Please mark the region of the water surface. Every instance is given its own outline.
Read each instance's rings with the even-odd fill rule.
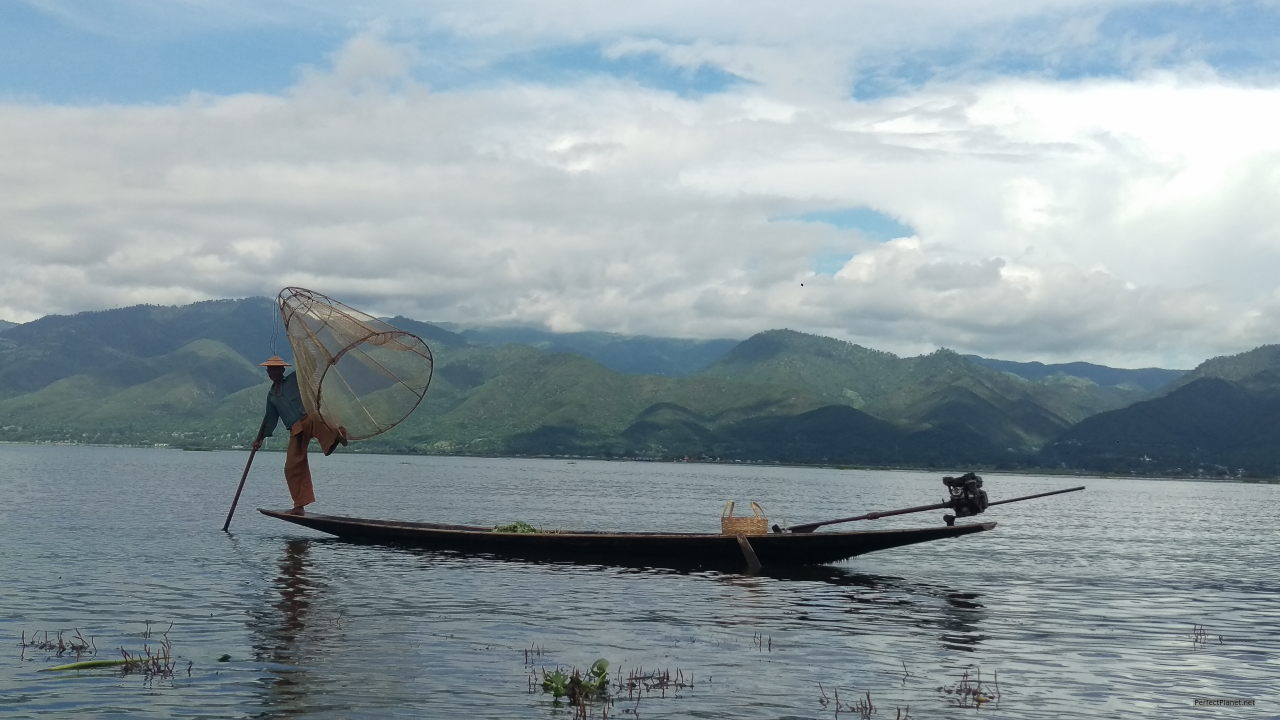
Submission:
[[[992,508],[995,532],[864,556],[837,565],[756,575],[514,562],[406,549],[348,544],[257,514],[252,508],[287,506],[279,453],[259,453],[228,535],[220,530],[247,453],[0,444],[0,717],[266,718],[380,717],[572,718],[530,682],[543,669],[586,667],[604,656],[616,677],[640,670],[678,672],[690,685],[614,702],[608,717],[835,718],[835,692],[845,703],[869,691],[880,718],[909,707],[914,719],[967,715],[945,691],[965,677],[999,680],[999,702],[982,707],[983,717],[1280,717],[1280,580],[1276,485],[987,475],[993,500],[1086,483],[1088,491]],[[784,525],[942,500],[938,474],[743,466],[378,456],[342,453],[313,459],[320,513],[493,525],[521,520],[547,528],[618,530],[715,530],[724,500],[755,500]],[[166,636],[180,661],[173,677],[151,679],[109,671],[39,672],[66,659],[19,642],[35,633],[93,635],[100,658],[157,646]],[[879,527],[933,525],[940,512],[875,520]],[[1195,707],[1197,699],[1252,700],[1244,707]]]

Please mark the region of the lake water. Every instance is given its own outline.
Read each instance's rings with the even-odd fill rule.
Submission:
[[[868,691],[880,719],[906,709],[917,720],[973,715],[952,693],[966,676],[1000,698],[981,707],[984,718],[1280,717],[1280,536],[1276,535],[1280,485],[986,475],[992,500],[1083,484],[1087,491],[991,508],[996,531],[874,554],[830,566],[760,576],[515,562],[341,542],[258,514],[254,507],[287,507],[279,453],[258,453],[229,535],[220,530],[248,453],[0,444],[0,717],[373,718],[396,717],[573,718],[530,678],[607,658],[613,678],[670,671],[673,683],[589,705],[588,717],[697,718],[833,718],[859,716],[849,706]],[[380,456],[341,452],[312,459],[321,513],[494,525],[523,520],[545,528],[625,530],[715,530],[724,500],[759,501],[773,521],[791,524],[940,501],[940,474],[742,466]],[[30,644],[32,637],[68,639],[92,636],[99,660],[156,648],[166,638],[178,660],[171,678],[112,670],[40,672],[74,657]],[[941,512],[875,520],[879,527],[935,525]],[[1197,707],[1196,699],[1253,704]]]

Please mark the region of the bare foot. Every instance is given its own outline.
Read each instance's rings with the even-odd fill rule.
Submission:
[[[335,450],[338,445],[347,446],[349,442],[348,434],[344,426],[339,426],[337,429],[337,435],[335,440],[329,447],[324,450],[324,455],[329,456]]]
[[[302,516],[305,515],[304,509],[302,506],[298,506],[286,511],[286,514]]]

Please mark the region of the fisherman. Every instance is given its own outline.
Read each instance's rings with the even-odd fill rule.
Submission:
[[[259,365],[265,368],[273,384],[267,395],[265,416],[252,446],[255,451],[260,448],[264,437],[271,437],[278,422],[283,422],[290,434],[284,469],[285,479],[294,504],[289,514],[303,515],[305,506],[315,501],[307,454],[310,441],[313,437],[318,440],[326,456],[330,455],[339,444],[345,446],[349,443],[345,427],[333,427],[317,414],[308,414],[303,404],[296,373],[285,374],[285,368],[291,365],[278,356],[273,356]]]

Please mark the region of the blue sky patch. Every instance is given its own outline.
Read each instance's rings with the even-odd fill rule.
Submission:
[[[327,65],[327,56],[345,40],[345,35],[307,32],[300,28],[224,29],[176,34],[148,33],[144,27],[131,34],[92,32],[61,22],[22,3],[7,2],[0,5],[0,97],[37,98],[45,102],[72,104],[167,102],[194,92],[229,94],[244,92],[278,92],[295,84],[301,67]]]
[[[544,48],[505,57],[487,69],[498,78],[555,84],[575,82],[592,75],[603,75],[624,78],[644,86],[670,91],[682,96],[693,97],[722,92],[732,86],[746,81],[728,72],[706,65],[693,69],[674,67],[652,53],[629,54],[615,59],[606,57],[600,45],[588,43]]]
[[[810,259],[812,269],[816,274],[823,275],[834,275],[850,260],[854,257],[854,253],[821,253],[813,255]]]
[[[947,43],[914,52],[865,57],[849,91],[852,98],[862,102],[906,94],[936,82],[975,81],[990,77],[1024,77],[1068,81],[1096,78],[1128,78],[1155,68],[1175,67],[1201,61],[1227,77],[1275,74],[1275,36],[1280,27],[1280,8],[1264,2],[1246,0],[1238,2],[1208,3],[1159,2],[1115,7],[1099,19],[1095,36],[1083,36],[1077,43],[1062,35],[1059,26],[1077,14],[1069,12],[1043,14],[1019,21],[1003,31],[1004,43],[983,35],[983,28],[961,33]]]
[[[1273,3],[1246,0],[1242,2],[1204,3],[1195,4],[1168,2],[1117,8],[1109,13],[1100,30],[1104,36],[1119,38],[1136,33],[1145,38],[1176,38],[1174,54],[1192,50],[1195,57],[1227,75],[1239,73],[1272,72],[1277,70],[1274,60],[1277,34],[1280,30],[1280,8]]]
[[[913,229],[888,215],[865,206],[816,211],[771,218],[772,222],[794,222],[826,224],[842,230],[853,231],[871,240],[885,242],[894,238],[915,235]],[[836,250],[829,247],[810,256],[810,266],[813,272],[822,275],[834,275],[854,256],[853,252]]]
[[[914,235],[915,231],[910,227],[885,214],[864,206],[809,212],[793,215],[772,218],[773,221],[785,221],[819,223],[827,224],[843,230],[855,230],[874,240],[885,241],[895,238]]]

